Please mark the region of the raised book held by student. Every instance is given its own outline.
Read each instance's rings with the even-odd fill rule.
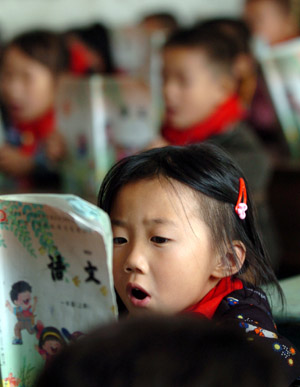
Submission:
[[[64,192],[72,192],[93,202],[96,201],[96,195],[99,189],[99,183],[103,178],[108,170],[115,162],[128,155],[138,152],[147,146],[156,137],[155,126],[155,113],[153,108],[151,92],[149,84],[143,81],[126,77],[119,77],[111,78],[96,76],[82,79],[76,78],[65,78],[61,83],[57,99],[56,111],[58,126],[66,141],[68,152],[62,171],[63,177]]]
[[[280,123],[290,151],[291,156],[295,159],[299,159],[300,155],[300,94],[299,90],[300,80],[300,61],[299,57],[300,49],[300,38],[296,38],[273,46],[257,45],[256,50],[256,54],[261,65],[275,110]]]
[[[78,339],[94,326],[116,319],[117,309],[113,287],[112,272],[112,239],[109,218],[104,212],[91,204],[73,195],[28,194],[26,195],[10,195],[0,196],[0,301],[1,308],[0,323],[0,339],[1,373],[3,386],[33,386],[37,374],[63,346]]]

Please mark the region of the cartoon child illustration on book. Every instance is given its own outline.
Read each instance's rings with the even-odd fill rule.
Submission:
[[[45,366],[47,366],[51,360],[53,356],[55,356],[66,344],[65,340],[60,332],[57,328],[49,326],[44,328],[41,332],[39,339],[39,344],[35,347],[36,349],[45,361]]]
[[[6,303],[6,307],[17,317],[17,323],[15,324],[14,331],[15,336],[13,340],[12,344],[23,344],[22,337],[22,330],[26,330],[30,334],[36,334],[39,330],[38,325],[43,325],[39,320],[35,326],[34,319],[35,315],[34,314],[36,308],[37,302],[37,297],[33,297],[33,305],[32,302],[32,297],[31,295],[32,291],[32,287],[25,281],[18,281],[12,285],[10,293],[11,302],[15,305],[13,307],[7,299]]]

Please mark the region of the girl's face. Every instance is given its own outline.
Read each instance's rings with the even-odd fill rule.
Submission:
[[[199,50],[182,47],[171,47],[165,49],[163,55],[163,90],[165,106],[165,119],[173,126],[181,130],[184,130],[208,118],[228,97],[229,93],[224,86],[220,76],[216,76],[205,54]]]
[[[146,313],[161,313],[172,314],[180,312],[200,301],[217,283],[223,275],[223,269],[219,263],[218,256],[212,243],[210,229],[200,218],[199,204],[194,192],[178,182],[172,181],[173,186],[164,179],[159,180],[155,178],[127,184],[119,192],[114,201],[111,214],[114,242],[114,279],[116,289],[131,315],[142,315]]]
[[[25,122],[37,119],[47,112],[54,103],[55,83],[54,77],[50,70],[45,66],[37,61],[31,58],[24,53],[17,47],[11,47],[5,54],[0,74],[1,78],[0,90],[1,92],[1,98],[12,120]]]

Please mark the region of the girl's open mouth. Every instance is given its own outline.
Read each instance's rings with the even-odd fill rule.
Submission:
[[[130,300],[134,306],[141,307],[145,307],[149,302],[151,298],[150,296],[144,289],[137,285],[133,284],[128,284],[127,289],[127,293]]]

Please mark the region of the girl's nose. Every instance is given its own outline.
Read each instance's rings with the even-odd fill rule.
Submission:
[[[142,274],[146,272],[147,268],[147,261],[145,256],[139,252],[135,250],[128,255],[123,267],[126,274],[127,273],[128,274],[133,272]]]

